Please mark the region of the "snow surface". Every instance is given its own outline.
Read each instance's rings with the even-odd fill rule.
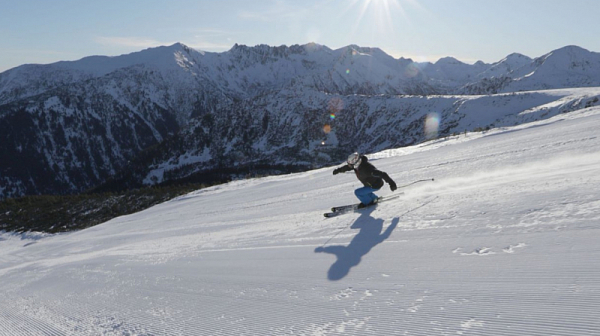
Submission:
[[[133,215],[121,217],[83,231],[50,236],[32,233],[22,236],[6,233],[0,235],[0,335],[454,335],[600,335],[600,193],[600,108],[592,107],[528,124],[432,141],[412,147],[371,154],[372,163],[389,174],[401,186],[419,179],[435,178],[435,182],[424,182],[404,189],[403,197],[359,212],[326,219],[321,215],[331,206],[356,202],[352,190],[360,185],[352,173],[333,176],[331,167],[292,175],[238,181],[197,191]],[[392,194],[386,185],[378,194]]]

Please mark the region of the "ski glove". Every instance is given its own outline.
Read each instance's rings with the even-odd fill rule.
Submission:
[[[339,168],[338,169],[334,169],[333,171],[333,175],[337,175],[336,174],[340,173]]]
[[[390,181],[389,184],[390,188],[392,192],[396,190],[397,188],[397,186],[395,182],[394,181]]]

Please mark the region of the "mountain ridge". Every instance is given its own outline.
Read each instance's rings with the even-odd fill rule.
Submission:
[[[160,148],[161,152],[140,161],[146,165],[136,172],[136,184],[165,182],[169,175],[178,178],[213,170],[262,166],[302,166],[310,168],[336,163],[349,151],[360,150],[365,152],[418,143],[428,139],[423,132],[424,118],[435,111],[441,118],[439,136],[507,123],[507,113],[513,115],[554,100],[562,101],[545,116],[572,110],[577,101],[593,104],[596,93],[584,97],[577,94],[517,94],[525,103],[516,101],[504,93],[600,85],[593,75],[600,70],[600,55],[572,45],[534,59],[514,53],[494,64],[478,63],[470,65],[449,57],[434,63],[416,63],[409,59],[391,57],[378,48],[351,45],[334,50],[314,43],[279,47],[234,45],[229,51],[221,53],[200,52],[178,43],[114,57],[90,56],[77,61],[59,62],[48,65],[25,65],[0,73],[0,197],[47,193],[75,193],[102,184],[130,165],[147,148]],[[489,110],[489,116],[474,115],[479,104]],[[493,106],[477,95],[493,95]]]

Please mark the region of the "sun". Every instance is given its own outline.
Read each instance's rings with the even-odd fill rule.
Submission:
[[[347,39],[355,42],[376,44],[380,46],[387,45],[395,45],[406,39],[406,31],[417,29],[413,22],[415,13],[423,14],[428,12],[426,8],[420,4],[419,0],[347,0],[345,6],[341,8],[338,15],[334,21],[339,21],[340,32],[344,33]],[[339,0],[328,0],[331,1],[341,1]]]
[[[359,7],[359,16],[356,24],[358,25],[364,22],[374,22],[377,26],[378,30],[383,31],[392,29],[394,20],[400,16],[404,19],[407,19],[404,7],[407,3],[413,4],[415,0],[353,0],[350,5],[350,7]]]
[[[388,6],[390,2],[395,2],[395,0],[364,0],[367,2],[373,3],[373,5],[383,5],[387,7]]]

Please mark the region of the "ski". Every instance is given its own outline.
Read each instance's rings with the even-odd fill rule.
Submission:
[[[330,212],[323,215],[328,218],[337,216],[345,213],[352,212],[357,210],[361,210],[357,207],[362,203],[353,204],[349,205],[332,207]],[[399,198],[403,194],[402,192],[394,195],[378,197],[378,199],[376,203],[372,205],[365,207],[366,208],[376,205],[382,202],[388,201],[394,199]],[[363,209],[365,208],[360,208]]]
[[[332,212],[337,212],[346,210],[351,209],[355,209],[361,204],[359,203],[356,204],[333,207],[331,209]],[[378,200],[376,204],[382,202],[400,197],[400,196],[405,193],[402,192],[387,196],[382,196],[378,197]]]

